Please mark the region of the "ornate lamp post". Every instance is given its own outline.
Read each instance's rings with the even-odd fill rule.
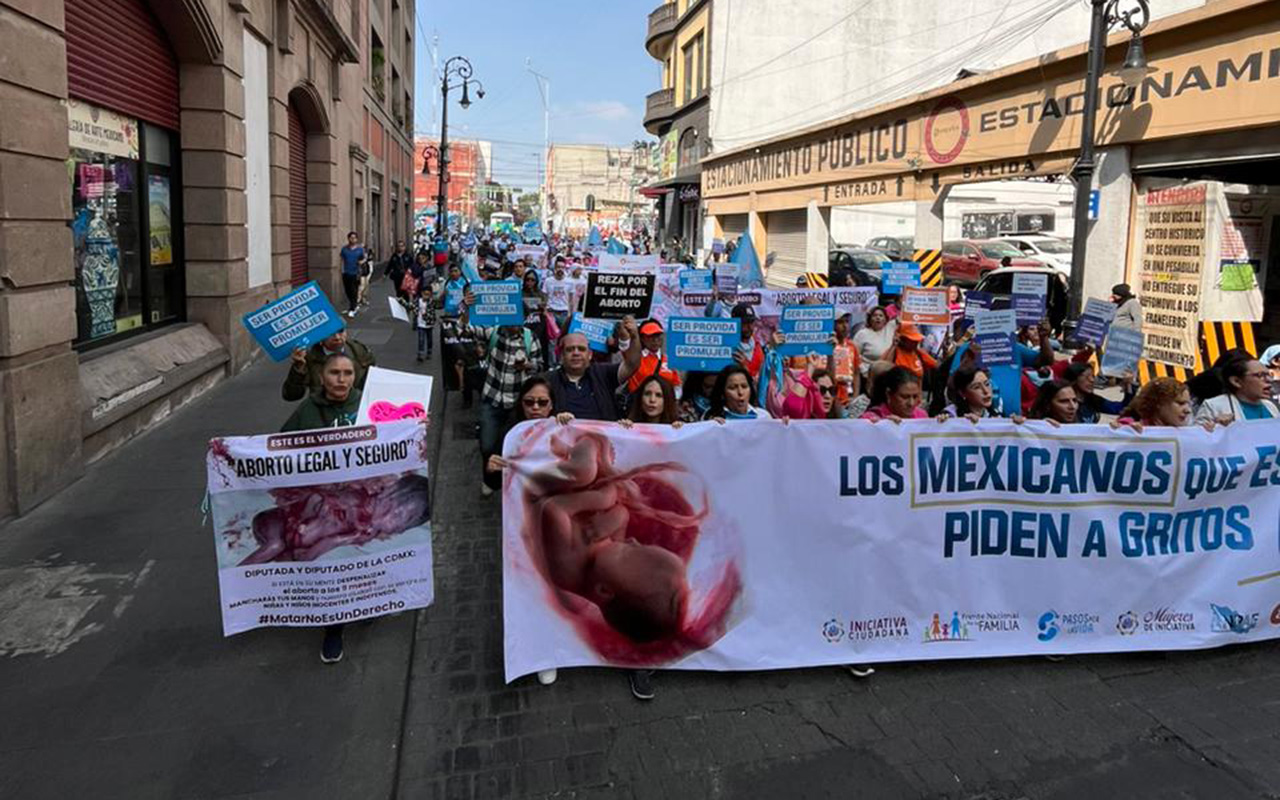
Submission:
[[[473,70],[470,61],[464,57],[456,56],[447,60],[443,66],[441,84],[442,106],[441,134],[439,146],[436,150],[438,161],[439,183],[437,202],[436,232],[439,237],[445,235],[447,228],[447,190],[449,157],[448,146],[448,95],[451,90],[462,88],[462,95],[459,104],[465,111],[471,104],[469,85],[477,84],[476,97],[481,100],[484,96],[483,85],[477,80],[472,79]]]

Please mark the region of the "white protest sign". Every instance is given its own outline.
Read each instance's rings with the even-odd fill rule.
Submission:
[[[395,297],[389,296],[387,298],[391,315],[396,319],[407,323],[411,321],[407,311]]]
[[[429,412],[433,379],[430,375],[403,372],[374,366],[369,368],[357,415],[357,424],[382,423],[405,419],[421,418]]]
[[[541,670],[577,666],[706,670],[758,670],[846,664],[1010,656],[1206,648],[1280,638],[1280,626],[1268,624],[1280,585],[1275,523],[1280,516],[1279,420],[1238,423],[1209,433],[1197,427],[1115,431],[1104,425],[1051,426],[1042,422],[908,420],[899,425],[817,420],[687,424],[679,429],[577,421],[567,427],[546,420],[518,425],[505,439],[503,456],[513,465],[503,498],[503,596],[506,680]],[[588,592],[578,548],[586,540],[597,558],[618,557],[617,568],[646,574],[645,593]],[[725,469],[747,453],[768,470]],[[1239,480],[1221,481],[1219,464],[1229,464]],[[567,469],[557,452],[593,468]]]

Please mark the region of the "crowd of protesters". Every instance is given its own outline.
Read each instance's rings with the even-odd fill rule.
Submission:
[[[616,324],[605,353],[592,349],[585,335],[569,330],[580,311],[595,251],[570,238],[550,237],[534,261],[511,235],[441,237],[411,253],[401,241],[381,269],[412,319],[418,361],[433,360],[437,335],[445,390],[460,393],[464,409],[476,405],[480,446],[480,492],[489,497],[501,486],[503,438],[515,424],[533,419],[609,421],[624,427],[769,420],[851,420],[895,424],[918,420],[1034,419],[1055,426],[1106,422],[1140,432],[1146,427],[1201,425],[1205,428],[1279,417],[1280,345],[1269,347],[1259,359],[1243,349],[1228,350],[1211,368],[1187,383],[1157,377],[1139,388],[1133,374],[1100,379],[1094,348],[1067,340],[1046,321],[1019,330],[1011,365],[985,366],[970,321],[963,316],[963,292],[953,286],[948,297],[954,324],[931,332],[901,319],[897,296],[883,295],[863,314],[838,317],[828,355],[785,358],[779,354],[786,337],[761,325],[755,306],[716,294],[707,315],[722,313],[741,322],[741,338],[730,365],[717,372],[679,372],[668,363],[661,321],[626,319]],[[285,429],[350,424],[373,353],[342,331],[307,351],[296,351],[282,390],[283,399],[301,402]],[[472,279],[521,281],[525,324],[492,328],[471,325]],[[340,256],[350,315],[358,313],[373,259],[353,232]],[[1114,326],[1141,328],[1141,301],[1123,284],[1113,288]],[[631,672],[631,691],[642,700],[653,696],[650,672]],[[327,631],[321,658],[329,662],[341,657],[341,629]],[[653,253],[655,242],[639,234],[628,245],[629,252]],[[662,258],[687,259],[686,251],[675,242]],[[556,679],[552,669],[538,675],[545,684]],[[869,675],[871,668],[852,666],[854,675]]]

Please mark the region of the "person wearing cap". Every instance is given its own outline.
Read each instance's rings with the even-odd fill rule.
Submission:
[[[741,339],[738,347],[734,349],[733,356],[735,362],[743,366],[749,373],[753,381],[758,381],[764,360],[764,353],[762,347],[754,338],[755,324],[758,318],[755,309],[750,303],[742,302],[734,306],[730,317],[741,320]]]
[[[664,379],[674,387],[679,387],[681,383],[679,373],[669,367],[664,350],[664,331],[662,325],[656,320],[651,319],[641,325],[639,331],[641,346],[641,357],[639,366],[627,382],[628,393],[636,393],[641,385],[649,376],[656,374]]]
[[[938,367],[937,361],[927,352],[920,348],[920,343],[924,340],[924,336],[913,323],[902,323],[898,327],[893,343],[882,356],[881,360],[889,361],[908,370],[918,378],[923,378],[925,371]]]
[[[1111,323],[1111,327],[1116,327],[1142,330],[1143,310],[1139,300],[1133,294],[1129,285],[1123,283],[1113,286],[1111,300],[1118,307],[1115,315]]]

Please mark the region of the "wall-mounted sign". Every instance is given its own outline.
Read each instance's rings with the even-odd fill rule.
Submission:
[[[73,149],[82,149],[137,160],[139,156],[138,124],[136,120],[74,99],[67,99],[69,146]]]

